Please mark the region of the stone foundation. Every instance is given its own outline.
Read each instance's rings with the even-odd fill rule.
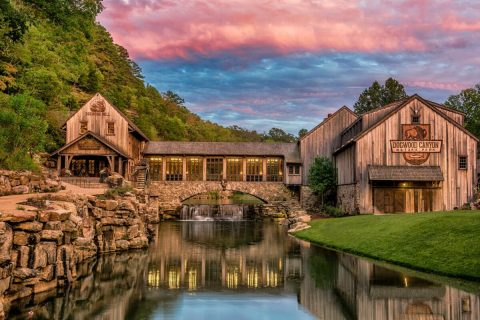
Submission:
[[[338,207],[342,209],[345,212],[349,214],[359,214],[359,209],[358,202],[359,204],[358,191],[358,184],[352,184],[350,185],[346,185],[338,186],[337,191],[337,203]]]
[[[56,173],[44,169],[41,173],[34,173],[30,171],[16,171],[0,170],[0,196],[4,195],[19,194],[24,194],[38,192],[55,192],[61,190],[61,184]]]
[[[155,219],[155,210],[140,201],[132,194],[120,199],[104,200],[91,196],[54,195],[42,200],[37,200],[28,204],[38,207],[30,210],[0,213],[0,319],[2,319],[4,306],[14,300],[49,291],[58,287],[63,287],[74,282],[79,276],[77,264],[101,253],[115,252],[148,247],[148,223],[158,218],[158,210]]]
[[[300,191],[300,203],[301,207],[305,209],[308,212],[312,214],[320,212],[321,204],[320,198],[317,196],[309,186],[301,186]]]

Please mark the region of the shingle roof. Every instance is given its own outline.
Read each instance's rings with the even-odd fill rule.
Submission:
[[[442,181],[444,180],[442,172],[440,166],[385,166],[369,165],[368,168],[369,179],[372,181]]]
[[[146,144],[144,151],[144,155],[186,155],[229,156],[283,156],[287,162],[296,163],[301,163],[299,149],[297,143],[278,143],[256,142],[194,142],[172,141],[151,141]]]

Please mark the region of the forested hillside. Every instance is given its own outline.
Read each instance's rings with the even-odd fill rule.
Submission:
[[[183,99],[173,92],[161,93],[151,86],[145,85],[139,66],[130,59],[127,50],[114,43],[108,31],[94,20],[102,9],[101,0],[26,0],[20,1],[0,0],[0,168],[29,167],[29,155],[39,151],[51,152],[63,144],[63,134],[60,130],[61,125],[71,112],[75,111],[95,93],[99,92],[131,118],[151,139],[166,140],[219,141],[251,141],[270,140],[269,137],[237,127],[226,128],[201,119],[186,108]]]

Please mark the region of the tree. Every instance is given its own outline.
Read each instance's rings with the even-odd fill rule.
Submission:
[[[357,101],[354,105],[354,109],[357,114],[362,114],[369,111],[382,106],[407,97],[404,86],[396,80],[392,78],[388,78],[382,86],[378,81],[374,81],[371,86],[363,91],[360,95]]]
[[[480,84],[476,84],[473,88],[469,88],[461,91],[460,94],[451,96],[446,100],[445,105],[465,113],[465,128],[474,134],[478,137],[480,137]]]
[[[295,142],[296,140],[295,136],[291,135],[293,134],[288,133],[283,130],[279,128],[271,128],[268,132],[263,134],[264,138],[266,141],[275,142]]]
[[[35,166],[32,159],[34,153],[43,150],[48,123],[44,120],[46,108],[44,103],[26,94],[20,94],[22,95],[10,96],[6,99],[6,106],[0,108],[0,167],[12,169],[33,169]]]
[[[313,192],[318,195],[321,199],[321,204],[322,206],[335,204],[336,197],[337,181],[337,173],[335,168],[332,162],[329,158],[325,157],[316,157],[311,167],[310,168],[308,177],[309,179],[309,185]]]
[[[308,130],[304,128],[303,128],[299,130],[298,134],[298,138],[300,139],[308,133]]]

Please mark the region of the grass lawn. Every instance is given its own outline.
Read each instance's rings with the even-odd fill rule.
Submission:
[[[480,280],[480,211],[454,211],[444,212],[413,214],[383,215],[371,215],[315,220],[311,222],[311,228],[294,234],[298,237],[331,248],[392,263],[419,270],[476,281]]]

